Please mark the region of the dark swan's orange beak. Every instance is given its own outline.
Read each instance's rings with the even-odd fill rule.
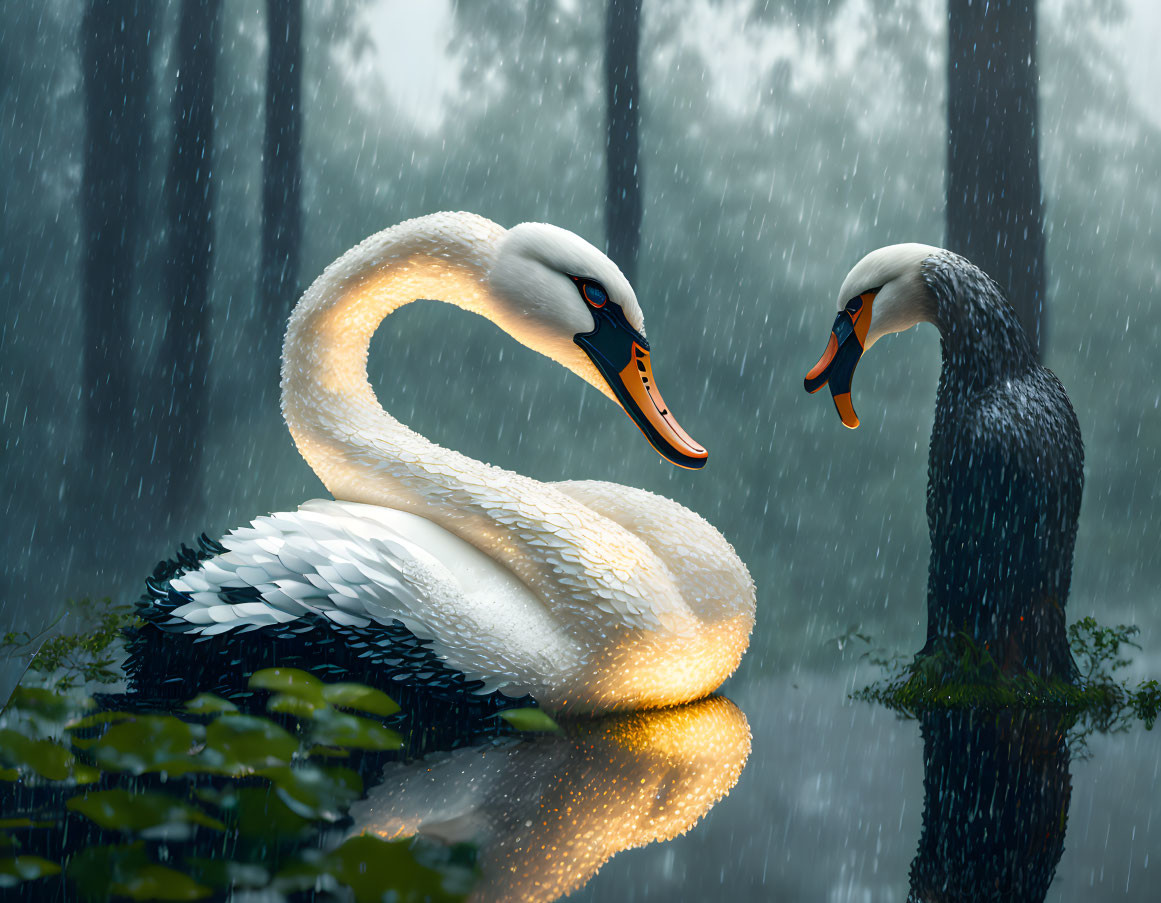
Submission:
[[[866,292],[852,300],[837,314],[826,349],[818,362],[809,372],[804,381],[804,387],[808,393],[815,393],[825,385],[829,385],[834,403],[844,426],[853,429],[860,425],[851,400],[851,388],[854,371],[863,353],[871,319],[871,309],[875,292]]]
[[[595,325],[594,331],[575,336],[574,340],[585,352],[609,385],[620,404],[659,454],[675,465],[690,469],[700,469],[705,465],[709,453],[684,431],[670,412],[658,391],[651,366],[649,344],[628,322],[619,307],[610,302],[599,309],[591,309]]]

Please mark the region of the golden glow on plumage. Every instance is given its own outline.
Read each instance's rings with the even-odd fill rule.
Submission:
[[[747,719],[734,704],[719,696],[683,706],[564,724],[566,736],[544,736],[505,746],[459,750],[431,762],[388,766],[381,782],[353,812],[359,829],[389,839],[423,834],[450,842],[471,841],[479,846],[480,879],[470,898],[477,903],[503,900],[552,901],[581,887],[612,857],[623,850],[672,839],[693,827],[736,784],[750,752],[751,740]]]

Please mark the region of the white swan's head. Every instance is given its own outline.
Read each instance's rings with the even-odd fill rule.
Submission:
[[[500,243],[487,280],[492,303],[489,315],[498,325],[523,344],[559,362],[620,404],[663,458],[686,468],[701,468],[708,453],[681,428],[661,398],[652,373],[649,345],[645,338],[643,316],[634,291],[615,263],[591,244],[571,232],[548,224],[526,223],[512,228]]]
[[[851,384],[854,371],[864,351],[884,335],[905,330],[922,322],[934,322],[934,301],[922,277],[922,263],[941,250],[925,244],[908,243],[888,246],[872,252],[859,261],[846,277],[838,294],[838,310],[825,353],[804,379],[805,390],[812,393],[829,384],[833,400],[844,425],[852,429],[860,423],[851,403]]]

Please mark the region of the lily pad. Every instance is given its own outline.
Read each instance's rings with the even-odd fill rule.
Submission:
[[[82,697],[72,696],[46,688],[18,686],[12,693],[7,706],[9,710],[33,713],[52,720],[63,720],[92,705],[92,700]]]
[[[103,900],[116,896],[137,900],[201,900],[211,894],[211,890],[183,873],[156,863],[149,859],[143,844],[139,842],[128,845],[91,846],[75,854],[69,861],[65,871],[68,878],[75,883],[82,899]]]
[[[235,713],[239,710],[235,704],[216,695],[208,693],[200,693],[185,704],[184,710],[189,713],[206,715]]]
[[[318,712],[328,710],[329,706],[324,702],[319,702],[299,696],[283,693],[278,693],[271,696],[267,703],[267,711],[287,714],[300,719],[312,719]]]
[[[215,719],[205,729],[205,749],[202,756],[207,764],[224,771],[235,773],[289,763],[299,747],[298,741],[283,729],[267,719],[244,715],[237,715]]]
[[[257,671],[250,677],[248,684],[251,689],[262,689],[277,693],[282,693],[307,700],[318,705],[325,704],[322,681],[306,671],[292,668],[271,668]]]
[[[316,718],[313,724],[312,738],[320,745],[369,750],[395,750],[402,747],[402,738],[398,733],[372,720],[337,711],[332,709]]]
[[[315,823],[292,810],[272,787],[240,787],[234,793],[231,825],[241,840],[262,850],[271,845],[308,836],[316,829]]]
[[[500,712],[498,716],[517,730],[523,732],[560,732],[560,726],[540,708],[526,708],[512,709]]]
[[[293,811],[302,817],[309,819],[335,821],[343,817],[345,808],[362,794],[363,782],[357,773],[349,769],[336,767],[323,768],[311,766],[302,768],[281,767],[261,770],[258,774],[271,780],[280,799]]]
[[[385,693],[376,689],[355,683],[336,683],[324,685],[323,695],[327,702],[333,705],[356,710],[385,717],[397,713],[400,709],[399,705]]]
[[[126,771],[138,774],[164,771],[171,774],[181,774],[198,768],[198,764],[190,759],[194,748],[205,735],[205,729],[199,725],[192,725],[172,716],[140,716],[115,724],[89,747],[89,753],[101,768],[112,771]]]
[[[101,726],[107,724],[113,724],[132,719],[134,715],[128,712],[112,711],[102,711],[78,718],[68,723],[66,730],[77,732]]]
[[[213,891],[187,875],[167,867],[151,863],[138,869],[124,880],[114,882],[109,886],[112,894],[135,900],[144,900],[185,901],[202,899],[211,895]]]
[[[351,838],[319,860],[299,863],[280,872],[274,887],[288,890],[302,888],[311,874],[332,876],[352,891],[356,903],[377,903],[387,897],[400,903],[451,903],[465,899],[465,895],[445,887],[445,875],[420,863],[415,859],[408,841],[384,841],[369,835],[359,835]]]
[[[65,780],[71,775],[74,762],[74,757],[68,749],[50,740],[30,738],[12,729],[2,729],[0,733],[0,760],[15,769],[25,768],[48,780],[59,781]]]
[[[48,860],[36,856],[27,855],[12,857],[0,857],[0,888],[8,888],[27,881],[59,874],[62,869],[59,865]]]
[[[226,828],[223,824],[190,804],[160,792],[146,792],[134,793],[124,789],[110,789],[74,797],[65,804],[69,810],[79,812],[103,828],[131,832],[138,832],[165,825],[194,824],[220,831]]]

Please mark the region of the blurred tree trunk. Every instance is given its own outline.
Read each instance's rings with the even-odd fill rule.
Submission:
[[[165,474],[165,509],[168,516],[180,520],[185,507],[199,495],[201,454],[206,414],[202,404],[207,386],[208,334],[208,293],[213,251],[213,185],[212,170],[214,125],[213,92],[221,19],[221,0],[182,0],[174,52],[176,57],[176,84],[172,110],[173,124],[172,145],[166,183],[168,242],[165,270],[165,288],[171,308],[163,348],[169,404],[164,422],[159,425],[160,464]]]
[[[301,105],[303,0],[268,0],[266,10],[268,43],[263,160],[263,209],[260,284],[261,314],[268,320],[271,334],[281,339],[282,327],[297,293],[301,231],[301,174],[302,110]]]
[[[1035,0],[949,0],[947,242],[950,249],[964,255],[995,279],[1014,306],[1038,354],[1043,354],[1045,327],[1045,245],[1039,165]]]
[[[151,84],[149,37],[153,16],[153,4],[113,4],[100,0],[91,0],[86,7],[81,26],[85,135],[80,196],[83,251],[82,305],[84,322],[83,397],[86,460],[101,467],[126,448],[132,433],[135,376],[131,369],[129,312],[136,262],[138,226],[141,220],[142,166],[149,144],[148,102]]]
[[[631,282],[636,276],[642,215],[639,158],[639,97],[638,65],[641,0],[608,0],[606,24],[606,47],[605,60],[608,132],[607,151],[606,240],[607,251]]]

